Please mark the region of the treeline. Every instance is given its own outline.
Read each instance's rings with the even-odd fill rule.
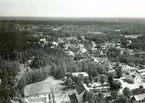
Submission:
[[[118,62],[118,61],[129,65],[131,66],[138,65],[138,64],[145,65],[145,54],[140,54],[139,52],[141,51],[133,52],[135,51],[130,52],[126,50],[121,50],[114,47],[112,47],[108,50],[107,55],[107,56],[111,61]]]
[[[145,42],[145,35],[144,35],[140,37],[139,37],[136,39],[132,39],[132,43],[129,47],[129,48],[139,50],[145,51],[145,45],[144,47],[145,43],[144,40]]]
[[[86,38],[87,40],[96,42],[97,44],[101,43],[110,42],[118,42],[120,38],[120,35],[115,33],[113,34],[108,33],[110,34],[108,34],[107,32],[106,34],[96,35],[90,35],[90,34],[86,36]]]
[[[41,68],[29,71],[27,71],[19,81],[18,83],[18,87],[22,92],[21,91],[22,95],[23,96],[24,96],[23,91],[23,89],[26,85],[34,83],[39,82],[47,78],[50,72],[50,70],[51,66],[47,66],[42,68]]]

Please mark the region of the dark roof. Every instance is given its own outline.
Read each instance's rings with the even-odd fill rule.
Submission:
[[[78,103],[77,97],[76,96],[74,92],[72,95],[69,95],[70,102],[73,103]]]
[[[78,94],[80,95],[82,92],[86,90],[86,89],[83,83],[81,82],[79,83],[77,83],[75,87]]]

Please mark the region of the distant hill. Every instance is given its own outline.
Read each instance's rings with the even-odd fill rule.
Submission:
[[[45,17],[0,17],[0,22],[11,22],[26,23],[31,23],[29,24],[33,23],[36,24],[34,23],[38,24],[36,23],[49,24],[93,24],[100,23],[104,24],[113,23],[130,23],[145,24],[145,18],[64,18],[48,17],[49,18]]]

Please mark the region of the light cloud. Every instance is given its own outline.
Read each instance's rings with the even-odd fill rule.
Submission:
[[[0,0],[0,16],[32,16],[51,17],[145,17],[145,0]]]

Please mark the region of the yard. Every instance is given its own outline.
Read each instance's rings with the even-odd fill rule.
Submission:
[[[52,88],[54,93],[58,93],[62,91],[63,86],[60,84],[64,82],[60,80],[56,80],[51,76],[48,77],[48,78],[43,81],[31,84],[26,86],[24,90],[25,97],[26,96],[28,96],[40,94],[50,93],[51,92],[51,88]]]

